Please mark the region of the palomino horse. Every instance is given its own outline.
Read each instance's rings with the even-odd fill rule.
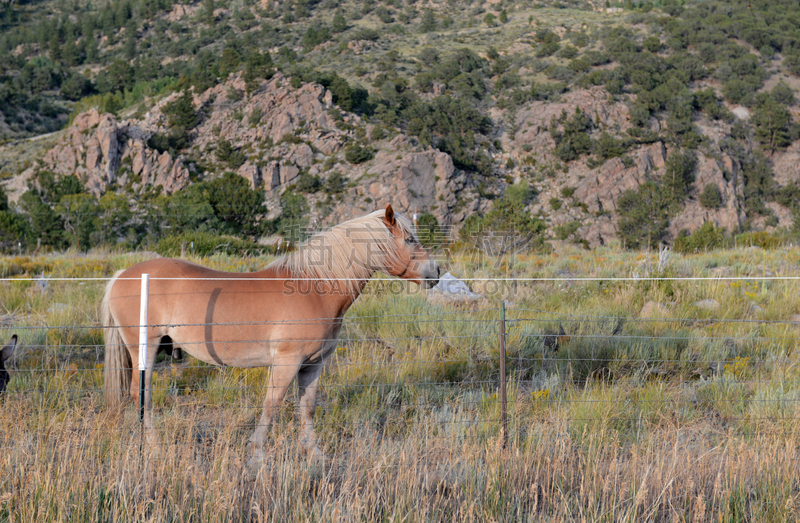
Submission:
[[[440,269],[414,236],[411,224],[388,206],[384,209],[343,223],[313,236],[296,251],[275,261],[259,272],[242,274],[216,271],[180,260],[158,259],[143,262],[116,274],[107,286],[102,306],[103,323],[106,328],[105,385],[107,402],[110,406],[119,405],[127,391],[136,399],[139,391],[139,372],[132,372],[132,362],[138,361],[138,333],[141,274],[150,273],[148,347],[171,344],[210,364],[243,367],[272,366],[261,418],[249,442],[252,466],[261,463],[268,427],[292,380],[297,376],[300,396],[298,408],[301,424],[300,444],[311,456],[320,457],[312,420],[319,377],[326,357],[335,349],[345,313],[358,297],[373,274],[379,270],[430,288],[438,282]],[[145,430],[152,434],[151,395],[149,385],[145,394]],[[148,350],[145,380],[150,385],[157,350]]]

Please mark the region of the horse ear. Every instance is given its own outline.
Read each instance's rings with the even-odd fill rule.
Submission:
[[[394,212],[392,208],[391,204],[387,204],[385,210],[385,215],[384,220],[389,227],[396,227],[396,222]]]
[[[9,342],[0,352],[0,363],[3,363],[11,357],[16,346],[18,338],[16,334],[14,334]]]

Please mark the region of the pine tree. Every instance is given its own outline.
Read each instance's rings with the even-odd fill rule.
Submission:
[[[437,23],[434,15],[432,10],[428,9],[423,13],[420,27],[420,31],[424,33],[435,31],[437,28]]]
[[[345,31],[347,28],[347,24],[346,20],[343,15],[339,11],[334,17],[332,24],[332,31],[335,33],[339,33]]]

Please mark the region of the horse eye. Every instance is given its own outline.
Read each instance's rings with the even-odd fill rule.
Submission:
[[[413,244],[415,243],[415,239],[411,236],[410,236],[405,239],[405,242],[409,244]]]

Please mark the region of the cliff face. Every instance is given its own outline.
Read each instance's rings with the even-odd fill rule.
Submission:
[[[243,153],[244,161],[235,171],[249,181],[253,188],[264,187],[271,218],[280,214],[279,196],[300,180],[302,174],[319,177],[322,184],[336,172],[344,178],[343,191],[331,199],[321,192],[307,195],[312,209],[311,218],[322,224],[335,223],[391,202],[400,212],[411,213],[415,210],[432,212],[444,226],[461,222],[483,202],[473,196],[473,185],[468,175],[456,169],[450,156],[440,151],[421,147],[416,140],[400,133],[378,139],[371,139],[373,128],[356,115],[342,112],[333,104],[331,92],[317,84],[305,84],[295,89],[283,75],[277,74],[251,95],[246,97],[244,83],[239,77],[194,96],[194,108],[202,115],[200,124],[189,132],[191,146],[174,155],[151,148],[147,143],[154,134],[168,132],[168,118],[163,108],[176,99],[177,93],[163,100],[141,118],[118,121],[114,116],[93,110],[80,114],[36,166],[29,168],[22,176],[25,180],[38,170],[48,170],[61,175],[77,175],[92,194],[98,196],[110,190],[129,192],[132,196],[154,186],[167,195],[186,187],[196,166],[201,163],[206,167],[204,176],[212,178],[232,168],[219,160],[216,153],[221,141],[228,141],[234,150]],[[346,145],[367,141],[375,153],[369,161],[354,165],[344,159]],[[12,200],[19,199],[21,188],[10,193]]]
[[[160,102],[142,117],[119,121],[114,116],[91,111],[79,115],[37,165],[22,174],[25,179],[38,169],[77,175],[93,195],[112,190],[134,195],[155,186],[168,195],[187,186],[202,164],[202,176],[212,178],[232,168],[217,155],[221,141],[227,141],[243,160],[235,170],[255,187],[264,187],[271,219],[280,214],[279,196],[299,182],[303,175],[319,178],[323,185],[333,175],[344,178],[344,187],[331,196],[318,191],[306,194],[312,210],[309,218],[325,225],[347,219],[391,202],[402,213],[432,212],[442,225],[458,227],[470,214],[491,208],[485,185],[480,195],[475,177],[454,167],[452,158],[444,152],[420,146],[416,139],[399,132],[377,132],[357,115],[342,111],[334,104],[331,92],[313,82],[294,88],[280,72],[251,94],[246,94],[243,80],[239,76],[195,96],[193,102],[201,122],[189,132],[190,146],[173,154],[152,149],[147,143],[153,134],[168,132],[164,107],[177,98],[177,93]],[[628,105],[612,99],[601,87],[565,93],[557,103],[537,101],[523,106],[513,115],[495,111],[501,153],[493,157],[495,176],[489,184],[500,196],[507,181],[527,179],[540,194],[529,206],[529,212],[544,217],[551,229],[570,222],[579,221],[577,236],[596,246],[616,236],[618,198],[626,191],[662,174],[672,148],[661,141],[635,146],[624,156],[593,165],[586,154],[565,164],[555,154],[556,143],[550,131],[551,122],[580,111],[591,120],[593,138],[602,132],[621,138],[631,126]],[[695,230],[707,220],[733,231],[747,219],[743,204],[744,182],[739,161],[724,151],[718,142],[730,133],[730,126],[720,122],[698,122],[707,142],[697,150],[696,180],[681,212],[672,219],[669,232],[673,238],[682,230]],[[771,156],[775,182],[781,186],[800,182],[800,143]],[[717,209],[706,209],[698,202],[698,194],[709,184],[718,186],[723,201]],[[374,153],[371,159],[355,165],[345,159],[347,148],[356,143],[368,145]],[[771,201],[768,205],[782,227],[792,224],[789,210]],[[12,199],[20,197],[22,184],[16,182],[17,191],[9,191]],[[661,124],[653,118],[650,130],[659,131]],[[563,205],[554,206],[552,200],[562,200]]]
[[[167,152],[160,153],[148,147],[146,143],[152,132],[150,127],[134,121],[119,121],[111,114],[99,114],[95,109],[78,115],[54,148],[46,153],[37,169],[45,169],[61,175],[76,175],[93,195],[99,196],[111,189],[132,183],[136,189],[150,185],[160,185],[166,194],[179,190],[189,183],[189,173],[180,157],[174,158]]]

